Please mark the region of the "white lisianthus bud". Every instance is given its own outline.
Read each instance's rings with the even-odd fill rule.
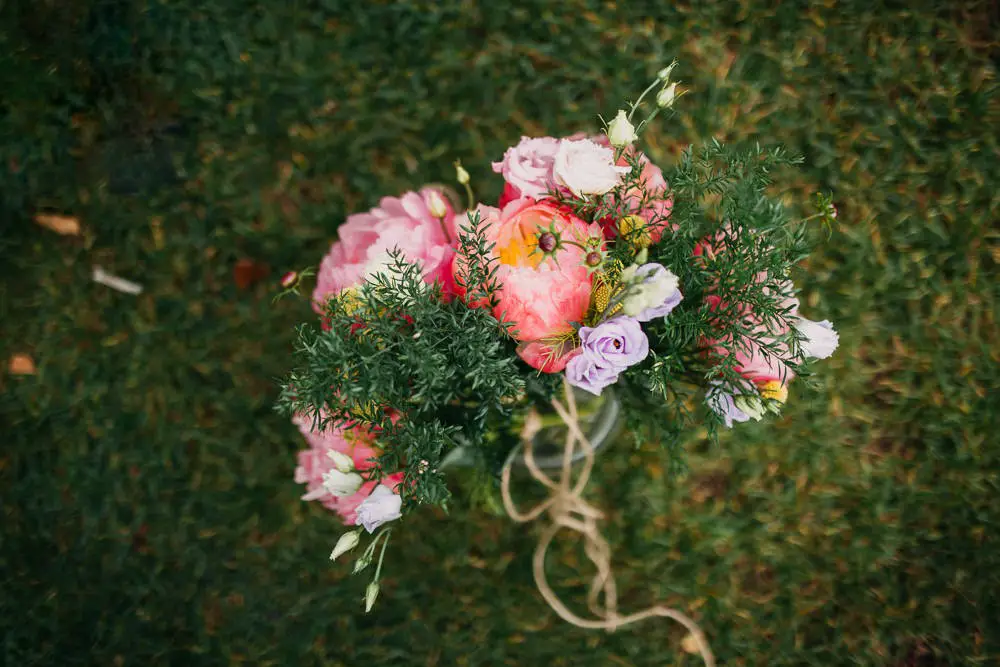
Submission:
[[[808,357],[826,359],[836,350],[839,344],[839,335],[834,329],[832,323],[827,320],[817,322],[802,318],[798,318],[793,325],[804,338],[801,344],[802,352]]]
[[[330,556],[330,560],[333,561],[352,549],[359,543],[361,530],[359,529],[344,534],[340,537],[333,550]]]
[[[677,83],[674,82],[660,90],[656,97],[656,102],[659,107],[664,108],[671,108],[676,98],[676,93]]]
[[[439,219],[444,218],[447,214],[447,207],[443,198],[439,192],[433,189],[428,195],[427,200],[428,208],[432,216]]]
[[[366,589],[365,598],[365,612],[367,613],[371,611],[377,598],[379,591],[379,586],[377,581],[372,581]]]
[[[764,415],[766,410],[762,400],[759,397],[751,395],[739,395],[734,397],[734,404],[736,408],[740,410],[748,416],[756,421],[760,421]]]
[[[360,488],[363,482],[362,476],[355,472],[342,472],[339,470],[335,469],[323,474],[323,487],[332,495],[336,497],[350,496],[356,493]]]
[[[638,139],[638,136],[633,125],[630,122],[624,110],[619,110],[615,118],[609,124],[607,130],[607,136],[612,146],[619,147],[628,146]]]
[[[669,81],[670,76],[673,70],[677,65],[677,61],[673,61],[670,65],[660,70],[657,77],[661,81],[665,82]]]
[[[470,181],[470,176],[468,172],[462,167],[461,163],[456,161],[455,163],[456,173],[456,179],[459,184],[464,185],[468,184]]]
[[[353,472],[355,469],[353,459],[349,456],[341,452],[334,450],[328,451],[328,456],[333,460],[335,468],[339,471],[345,473]]]
[[[370,565],[372,561],[372,556],[365,554],[356,561],[353,570],[352,574],[357,574],[364,570]]]

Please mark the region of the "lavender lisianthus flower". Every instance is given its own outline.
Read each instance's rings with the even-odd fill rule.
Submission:
[[[751,417],[737,406],[735,400],[735,396],[729,391],[724,388],[718,383],[712,383],[706,393],[706,402],[710,408],[717,414],[722,417],[727,428],[732,428],[733,422],[744,422],[749,421]]]
[[[649,350],[648,340],[636,318],[619,316],[601,323],[596,327],[580,327],[579,334],[584,356],[590,357],[596,364],[621,370],[640,362],[648,356]]]
[[[565,370],[567,380],[573,386],[588,392],[596,396],[600,396],[604,388],[613,384],[618,380],[620,369],[597,362],[591,355],[580,353],[573,357],[568,363]]]

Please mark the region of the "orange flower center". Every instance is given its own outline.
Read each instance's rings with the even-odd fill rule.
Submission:
[[[521,267],[528,266],[535,268],[539,266],[543,258],[543,253],[537,251],[538,237],[535,233],[525,233],[521,225],[516,225],[509,242],[505,246],[497,248],[498,258],[500,263],[511,266]]]

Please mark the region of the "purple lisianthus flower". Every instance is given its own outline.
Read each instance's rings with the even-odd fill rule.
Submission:
[[[586,391],[596,396],[600,396],[604,388],[615,383],[619,376],[619,369],[599,363],[593,358],[585,353],[580,353],[570,360],[565,368],[566,377],[571,385]]]
[[[602,323],[595,327],[581,327],[579,333],[584,356],[588,356],[597,364],[621,370],[640,362],[648,356],[649,350],[648,340],[637,320],[627,316],[618,316]]]
[[[706,393],[706,402],[710,408],[717,414],[722,417],[727,428],[732,428],[733,422],[747,422],[751,417],[735,405],[735,396],[717,383],[713,383]]]

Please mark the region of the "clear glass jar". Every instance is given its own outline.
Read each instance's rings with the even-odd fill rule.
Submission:
[[[578,415],[582,429],[595,451],[599,451],[613,440],[620,429],[621,405],[612,389],[607,389],[598,397],[578,389],[574,389]],[[543,425],[533,439],[535,463],[543,470],[556,470],[561,467],[567,432],[567,428],[560,417],[550,405],[536,406]],[[467,447],[459,447],[448,454],[442,463],[442,468],[455,467],[468,467],[474,464],[474,459]],[[525,468],[523,452],[519,452],[512,461],[514,466]],[[573,457],[574,464],[585,457],[585,452],[578,446]]]

